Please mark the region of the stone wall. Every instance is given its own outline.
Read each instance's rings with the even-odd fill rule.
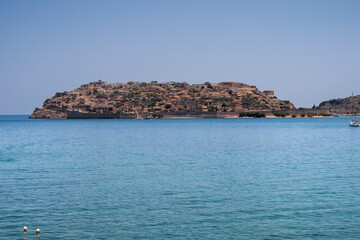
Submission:
[[[234,112],[169,112],[167,113],[163,113],[163,118],[234,118],[238,117],[238,113]]]
[[[67,119],[134,119],[152,115],[152,113],[127,114],[119,113],[82,113],[74,111],[69,111],[67,114]],[[165,119],[178,118],[239,118],[239,112],[162,112],[161,114]],[[325,113],[328,114],[329,112],[328,110],[318,109],[298,109],[294,110],[285,110],[283,111],[289,113],[289,116],[294,115],[300,116],[302,114],[312,113],[315,115],[320,115]],[[268,117],[274,116],[274,111],[252,111],[255,112],[263,112]],[[248,110],[243,112],[249,112]]]
[[[69,111],[67,114],[67,119],[133,119],[137,118],[137,114],[110,113],[82,113],[74,111]]]
[[[285,112],[289,113],[290,117],[292,115],[298,115],[310,113],[313,113],[314,115],[329,114],[329,110],[325,109],[309,109],[303,108],[305,109],[294,109],[288,110],[270,111],[252,111],[255,112],[261,112],[265,113],[266,116],[274,116],[274,113],[277,112]],[[248,111],[243,111],[246,112],[250,112]]]
[[[270,96],[274,96],[274,91],[272,90],[266,90],[264,91],[265,95]]]

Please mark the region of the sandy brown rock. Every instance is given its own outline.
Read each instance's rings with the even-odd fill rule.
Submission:
[[[73,91],[58,93],[45,101],[42,109],[36,109],[30,118],[57,118],[61,119],[66,118],[69,112],[109,114],[135,114],[140,117],[165,113],[214,112],[220,113],[225,112],[254,111],[267,111],[288,110],[295,109],[294,105],[290,102],[277,99],[274,95],[274,91],[260,91],[254,86],[250,86],[242,83],[234,82],[208,83],[191,85],[184,82],[182,83],[177,82],[159,83],[155,82],[147,83],[143,82],[113,83],[107,83],[100,81],[86,84],[81,86]]]

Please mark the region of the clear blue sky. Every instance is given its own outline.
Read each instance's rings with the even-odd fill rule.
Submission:
[[[50,1],[20,1],[0,0],[0,114],[30,114],[35,107],[41,107],[44,100],[59,91],[73,90],[82,84],[100,79],[109,82],[148,81],[186,81],[190,83],[229,81],[237,81],[257,86],[260,90],[273,89],[280,99],[288,99],[298,107],[308,107],[326,100],[360,93],[360,1],[338,0],[261,1],[251,0],[246,1],[194,0],[136,1],[89,1],[72,0]]]

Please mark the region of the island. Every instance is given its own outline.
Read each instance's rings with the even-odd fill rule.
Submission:
[[[323,109],[297,109],[289,100],[281,100],[276,97],[273,90],[261,91],[256,87],[237,82],[226,82],[214,83],[206,82],[202,84],[189,84],[185,82],[171,82],[159,83],[155,81],[149,83],[145,82],[109,83],[100,80],[82,85],[73,91],[59,92],[45,101],[42,108],[36,108],[29,118],[36,119],[142,119],[165,118],[227,118],[250,117],[302,117],[318,115],[326,116],[329,110]]]

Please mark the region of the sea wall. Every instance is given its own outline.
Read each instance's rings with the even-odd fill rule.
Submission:
[[[239,113],[233,112],[175,112],[169,113],[171,112],[165,113],[167,112],[163,113],[163,118],[235,118],[239,116]]]
[[[167,112],[163,113],[163,118],[238,118],[240,112],[184,112],[166,113]],[[306,114],[311,113],[315,115],[329,114],[329,111],[325,109],[296,109],[292,110],[280,110],[286,112],[290,115],[288,116],[295,115],[299,116],[302,114]],[[260,112],[265,113],[266,117],[273,117],[275,112],[279,112],[277,111],[264,111],[258,110],[260,111],[251,111],[254,112]],[[251,112],[249,111],[243,111],[246,112]]]
[[[298,115],[310,113],[315,114],[313,115],[329,114],[329,110],[327,109],[312,109],[302,108],[300,109],[285,110],[273,111],[261,111],[259,112],[264,112],[266,116],[274,116],[274,113],[277,112],[281,111],[289,113],[289,115]]]
[[[132,114],[114,113],[82,113],[74,111],[69,111],[67,114],[67,119],[133,119],[137,118],[137,114]]]
[[[66,118],[69,119],[129,119],[144,118],[153,114],[147,113],[132,114],[116,113],[83,113],[75,111],[69,111]],[[159,114],[163,118],[167,119],[176,118],[239,118],[239,112],[165,112]],[[300,116],[302,114],[306,114],[311,113],[315,115],[329,114],[329,111],[325,109],[298,109],[294,110],[284,110],[284,112],[288,112],[289,116],[294,115]],[[266,117],[273,117],[276,111],[252,111],[255,112],[260,112],[265,113]],[[249,112],[248,110],[243,112]]]

